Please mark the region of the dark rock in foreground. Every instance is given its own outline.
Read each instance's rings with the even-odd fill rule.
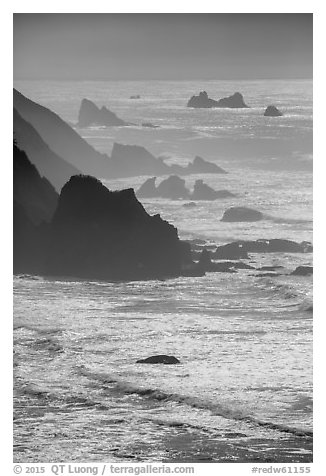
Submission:
[[[190,245],[179,240],[176,229],[158,215],[150,216],[136,198],[133,189],[111,192],[94,177],[86,176],[74,176],[62,189],[57,208],[51,224],[51,240],[45,273],[52,275],[83,277],[99,279],[149,279],[182,275],[183,264],[191,264]]]
[[[266,109],[264,113],[264,116],[268,116],[273,117],[283,116],[283,113],[273,105],[269,105]]]
[[[227,244],[218,247],[213,255],[214,259],[236,259],[249,258],[248,253],[272,253],[276,252],[299,253],[305,253],[312,252],[312,245],[306,242],[298,243],[290,240],[280,239],[273,239],[269,240],[261,239],[263,240],[249,241],[238,241]]]
[[[124,126],[128,125],[128,123],[119,118],[116,114],[112,112],[104,106],[100,109],[91,101],[87,99],[83,99],[80,107],[77,126],[82,128],[87,127],[92,125],[109,126]]]
[[[180,362],[177,358],[173,356],[163,355],[155,355],[157,356],[152,356],[145,359],[141,359],[136,361],[136,363],[149,364],[169,364],[167,365],[176,364],[180,364]]]
[[[249,222],[258,221],[263,219],[263,215],[261,212],[245,207],[231,207],[225,211],[221,221],[228,222]]]
[[[313,267],[311,266],[298,266],[291,274],[291,275],[298,276],[305,276],[312,275],[313,273]]]
[[[198,96],[192,96],[188,102],[186,107],[201,108],[248,108],[244,101],[243,97],[241,93],[237,92],[230,96],[225,98],[223,98],[217,101],[208,97],[207,91],[201,91]]]

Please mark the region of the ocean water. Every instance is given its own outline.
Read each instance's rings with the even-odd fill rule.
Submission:
[[[14,411],[14,461],[46,462],[59,461],[312,461],[312,278],[287,275],[298,265],[312,265],[312,254],[252,254],[249,263],[257,267],[264,265],[284,266],[280,276],[259,276],[252,270],[239,270],[237,274],[209,273],[200,278],[186,277],[168,280],[115,283],[22,276],[14,277]],[[124,128],[104,128],[76,129],[84,138],[101,151],[110,153],[114,142],[143,145],[155,155],[183,164],[199,155],[218,164],[228,171],[227,175],[192,175],[185,178],[190,190],[196,179],[201,178],[216,189],[229,189],[236,197],[210,202],[198,202],[195,208],[183,208],[183,200],[145,199],[141,201],[149,213],[158,213],[176,226],[182,239],[199,239],[217,245],[240,239],[279,238],[312,241],[312,85],[310,81],[68,82],[19,81],[14,86],[30,98],[50,108],[71,124],[76,124],[80,100],[85,96],[101,106],[106,105],[120,117],[135,124]],[[219,98],[240,90],[250,108],[245,110],[195,110],[185,107],[187,99],[205,89],[211,98]],[[225,223],[220,221],[224,210],[233,205],[246,205],[265,212],[267,219],[254,223]],[[136,364],[137,359],[162,353],[177,356],[182,365],[170,366]],[[147,176],[104,181],[110,189],[138,188]],[[286,114],[280,118],[266,118],[261,115],[268,104],[274,104]],[[158,129],[141,128],[142,121],[160,125]],[[141,94],[140,100],[128,99],[135,94]]]

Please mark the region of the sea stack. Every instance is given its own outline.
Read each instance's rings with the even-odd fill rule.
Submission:
[[[241,93],[237,92],[230,96],[221,99],[217,101],[208,97],[207,91],[201,91],[198,96],[192,96],[188,102],[186,107],[201,108],[246,108],[250,107],[245,104],[244,99]]]
[[[109,126],[124,126],[128,125],[128,123],[119,118],[116,114],[111,111],[104,106],[100,109],[91,101],[87,99],[83,99],[80,107],[77,126],[80,127],[88,127],[92,125]]]
[[[274,117],[283,116],[283,113],[273,105],[269,105],[266,109],[264,113],[264,116]]]

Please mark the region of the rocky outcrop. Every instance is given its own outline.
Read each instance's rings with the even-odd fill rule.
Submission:
[[[111,280],[124,279],[146,279],[182,275],[183,264],[191,264],[190,248],[188,244],[179,240],[176,228],[161,219],[159,215],[150,216],[136,198],[133,189],[111,192],[94,177],[86,176],[74,176],[63,188],[60,195],[58,205],[51,224],[51,240],[46,268],[46,272],[51,275],[72,276]]]
[[[269,105],[266,109],[264,113],[264,116],[274,117],[283,116],[283,113],[273,105]]]
[[[167,165],[162,158],[157,158],[142,146],[134,145],[127,145],[118,143],[114,143],[111,155],[110,165],[111,177],[135,176],[140,175],[156,175],[156,176],[173,174],[178,175],[186,175],[194,173],[226,173],[222,168],[199,157],[196,157],[193,162],[184,167],[176,164]]]
[[[214,259],[240,259],[249,257],[248,253],[273,253],[277,252],[282,253],[305,253],[312,252],[312,245],[306,242],[298,243],[290,240],[280,239],[269,239],[271,240],[261,239],[262,240],[250,241],[238,241],[217,247],[216,251],[213,255]]]
[[[101,154],[92,147],[71,127],[56,114],[50,110],[32,101],[14,89],[13,103],[15,108],[24,120],[31,124],[51,150],[60,157],[84,173],[91,174],[100,177],[110,177],[110,169],[109,158],[106,154]]]
[[[187,172],[190,174],[205,173],[211,173],[218,174],[216,173],[225,174],[228,173],[222,168],[213,163],[206,161],[202,158],[198,156],[196,156],[193,161],[193,162],[188,164],[187,168]]]
[[[258,211],[245,207],[231,207],[225,211],[221,220],[225,222],[252,222],[262,220],[264,217],[262,213]]]
[[[173,175],[170,176],[159,184],[156,189],[157,196],[164,198],[168,198],[173,200],[176,199],[189,199],[189,192],[185,186],[185,181],[177,176]]]
[[[14,273],[23,273],[38,274],[43,272],[48,235],[48,228],[47,223],[51,220],[57,205],[58,196],[55,190],[45,177],[42,178],[35,167],[29,160],[25,152],[19,149],[14,142],[13,151],[13,263],[13,267]]]
[[[296,276],[308,276],[313,274],[313,267],[311,266],[298,266],[291,274],[291,275]]]
[[[142,359],[137,360],[136,363],[149,364],[167,364],[169,365],[174,364],[178,364],[182,363],[175,357],[166,355],[162,354],[164,355],[157,355]]]
[[[230,192],[226,190],[222,190],[216,191],[203,182],[204,181],[200,179],[195,181],[194,187],[193,194],[192,192],[191,198],[194,200],[213,200],[234,197],[235,195]]]
[[[18,146],[20,148],[26,152],[30,161],[36,166],[40,174],[48,179],[55,187],[59,191],[72,175],[75,175],[81,173],[78,169],[63,159],[51,150],[41,137],[34,127],[22,118],[16,109],[14,109],[13,114],[14,136]]]
[[[141,186],[136,193],[139,198],[152,198],[157,196],[157,191],[155,183],[156,181],[156,177],[152,177],[152,178],[147,179]]]
[[[233,197],[234,195],[230,192],[226,190],[215,191],[201,180],[195,182],[193,194],[185,187],[185,181],[177,176],[173,175],[164,180],[156,188],[155,185],[156,177],[151,178],[146,180],[141,186],[137,192],[137,196],[145,198],[152,198],[159,197],[173,199],[213,200],[224,198]]]
[[[125,126],[129,124],[121,119],[114,113],[105,107],[99,108],[91,101],[84,98],[81,103],[78,117],[78,121],[77,126],[82,128],[92,126],[90,125],[105,126],[107,127],[112,126]]]
[[[241,93],[237,92],[232,95],[228,97],[223,98],[217,101],[208,97],[207,91],[201,91],[198,96],[192,96],[188,102],[186,107],[201,108],[248,108],[244,101],[243,97]]]

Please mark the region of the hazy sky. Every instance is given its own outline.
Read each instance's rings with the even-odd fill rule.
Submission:
[[[303,78],[312,77],[312,14],[269,14],[14,14],[14,79],[30,78],[41,79],[216,79]]]

